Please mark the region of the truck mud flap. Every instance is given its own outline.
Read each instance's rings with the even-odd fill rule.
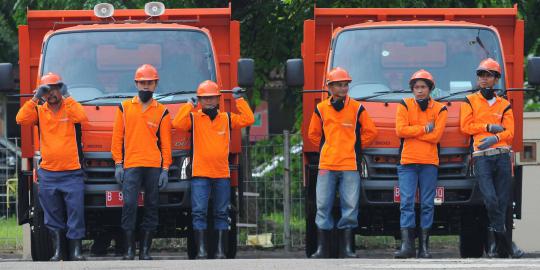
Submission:
[[[19,171],[18,174],[17,200],[17,214],[18,224],[21,225],[30,222],[30,192],[31,192],[30,188],[32,181],[33,176],[32,171]]]

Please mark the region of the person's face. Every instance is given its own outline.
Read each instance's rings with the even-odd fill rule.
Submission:
[[[151,80],[149,81],[136,81],[136,85],[138,90],[141,91],[150,91],[154,92],[157,86],[157,80]]]
[[[485,71],[480,71],[478,72],[477,73],[477,83],[480,88],[493,88],[498,82],[498,78],[493,73]]]
[[[51,105],[55,105],[61,102],[62,98],[60,91],[60,86],[58,85],[50,85],[50,90],[42,97]]]
[[[219,103],[220,99],[220,97],[218,96],[201,96],[203,97],[199,97],[200,102],[203,109],[211,109],[217,107]]]
[[[416,80],[416,81],[413,86],[412,92],[416,99],[424,99],[428,97],[430,92],[429,86],[427,85],[425,81],[420,79],[421,80]]]
[[[337,82],[333,82],[328,85],[328,87],[332,95],[337,98],[344,98],[347,96],[349,89],[349,82],[347,81],[339,81]]]

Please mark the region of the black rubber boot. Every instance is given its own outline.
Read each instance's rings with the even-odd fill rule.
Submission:
[[[341,249],[340,253],[343,257],[344,258],[357,258],[357,254],[353,251],[354,235],[352,229],[343,229],[341,233]]]
[[[132,231],[124,231],[124,241],[125,251],[124,253],[123,260],[134,260],[135,256],[135,243],[134,232]]]
[[[83,261],[87,259],[81,254],[83,254],[82,249],[82,239],[69,239],[69,252],[70,260],[73,261]]]
[[[417,258],[424,258],[428,259],[433,257],[432,256],[429,251],[429,229],[421,229],[420,234],[418,238],[419,246]]]
[[[197,248],[197,252],[196,259],[205,259],[208,257],[206,245],[206,231],[204,230],[196,230],[194,231],[195,235],[195,243]]]
[[[64,246],[64,235],[63,231],[59,230],[55,230],[55,231],[52,230],[50,231],[53,244],[54,251],[54,255],[50,258],[50,261],[59,261],[64,260],[65,249]]]
[[[506,232],[495,232],[496,237],[501,245],[508,253],[512,258],[521,258],[525,253],[510,240]]]
[[[140,243],[139,261],[140,260],[150,260],[154,259],[149,255],[152,243],[153,237],[153,232],[149,231],[143,231],[142,236]]]
[[[218,230],[217,233],[217,237],[218,235],[215,257],[215,259],[226,259],[226,250],[228,231],[226,230]]]
[[[403,228],[401,230],[401,241],[402,241],[400,250],[394,253],[394,258],[401,258],[399,259],[408,258],[412,258],[416,255],[415,254],[414,233],[415,229],[411,229]]]
[[[329,240],[330,232],[331,231],[318,229],[317,232],[317,251],[310,256],[310,258],[316,259],[327,258],[329,257]]]
[[[497,242],[495,234],[496,233],[492,230],[488,229],[487,236],[487,245],[486,256],[489,258],[495,258],[498,256],[497,249]]]

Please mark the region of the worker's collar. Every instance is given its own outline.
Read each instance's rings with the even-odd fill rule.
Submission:
[[[138,96],[134,96],[131,101],[133,104],[137,104],[141,103]],[[150,106],[154,107],[158,107],[156,106],[158,105],[156,100],[154,99],[152,99],[152,101],[150,105]]]
[[[481,97],[481,99],[486,101],[487,103],[487,101],[481,93],[479,89],[475,94],[479,96],[480,99]],[[496,90],[494,93],[495,101],[498,102],[501,100],[501,97],[498,96]]]
[[[332,104],[331,99],[332,101],[332,96],[330,96],[325,100],[327,101],[325,101],[328,106],[332,106]],[[350,97],[347,95],[344,100],[344,104],[345,106],[349,104],[350,101]]]

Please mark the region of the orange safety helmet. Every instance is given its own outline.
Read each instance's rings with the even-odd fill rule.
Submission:
[[[413,87],[415,82],[420,79],[424,80],[427,83],[431,90],[434,88],[435,84],[432,74],[427,71],[423,69],[421,69],[417,71],[410,77],[409,84],[412,90]]]
[[[496,77],[500,77],[501,75],[501,67],[499,63],[493,59],[492,58],[488,58],[483,60],[482,60],[477,68],[477,73],[480,71],[487,71],[491,73],[495,72]]]
[[[338,67],[336,67],[329,71],[327,75],[326,82],[327,85],[334,82],[343,81],[348,81],[348,82],[352,81],[352,79],[349,74],[345,69]]]
[[[157,71],[155,67],[149,64],[143,64],[136,70],[134,78],[135,81],[146,81],[159,80],[159,76]]]
[[[199,84],[198,88],[197,89],[197,96],[201,97],[204,96],[219,96],[221,95],[220,88],[217,83],[214,82],[210,80],[206,80]]]
[[[39,85],[45,85],[43,84],[50,85],[59,85],[63,84],[62,79],[59,75],[52,72],[49,72],[41,77],[39,83]]]

